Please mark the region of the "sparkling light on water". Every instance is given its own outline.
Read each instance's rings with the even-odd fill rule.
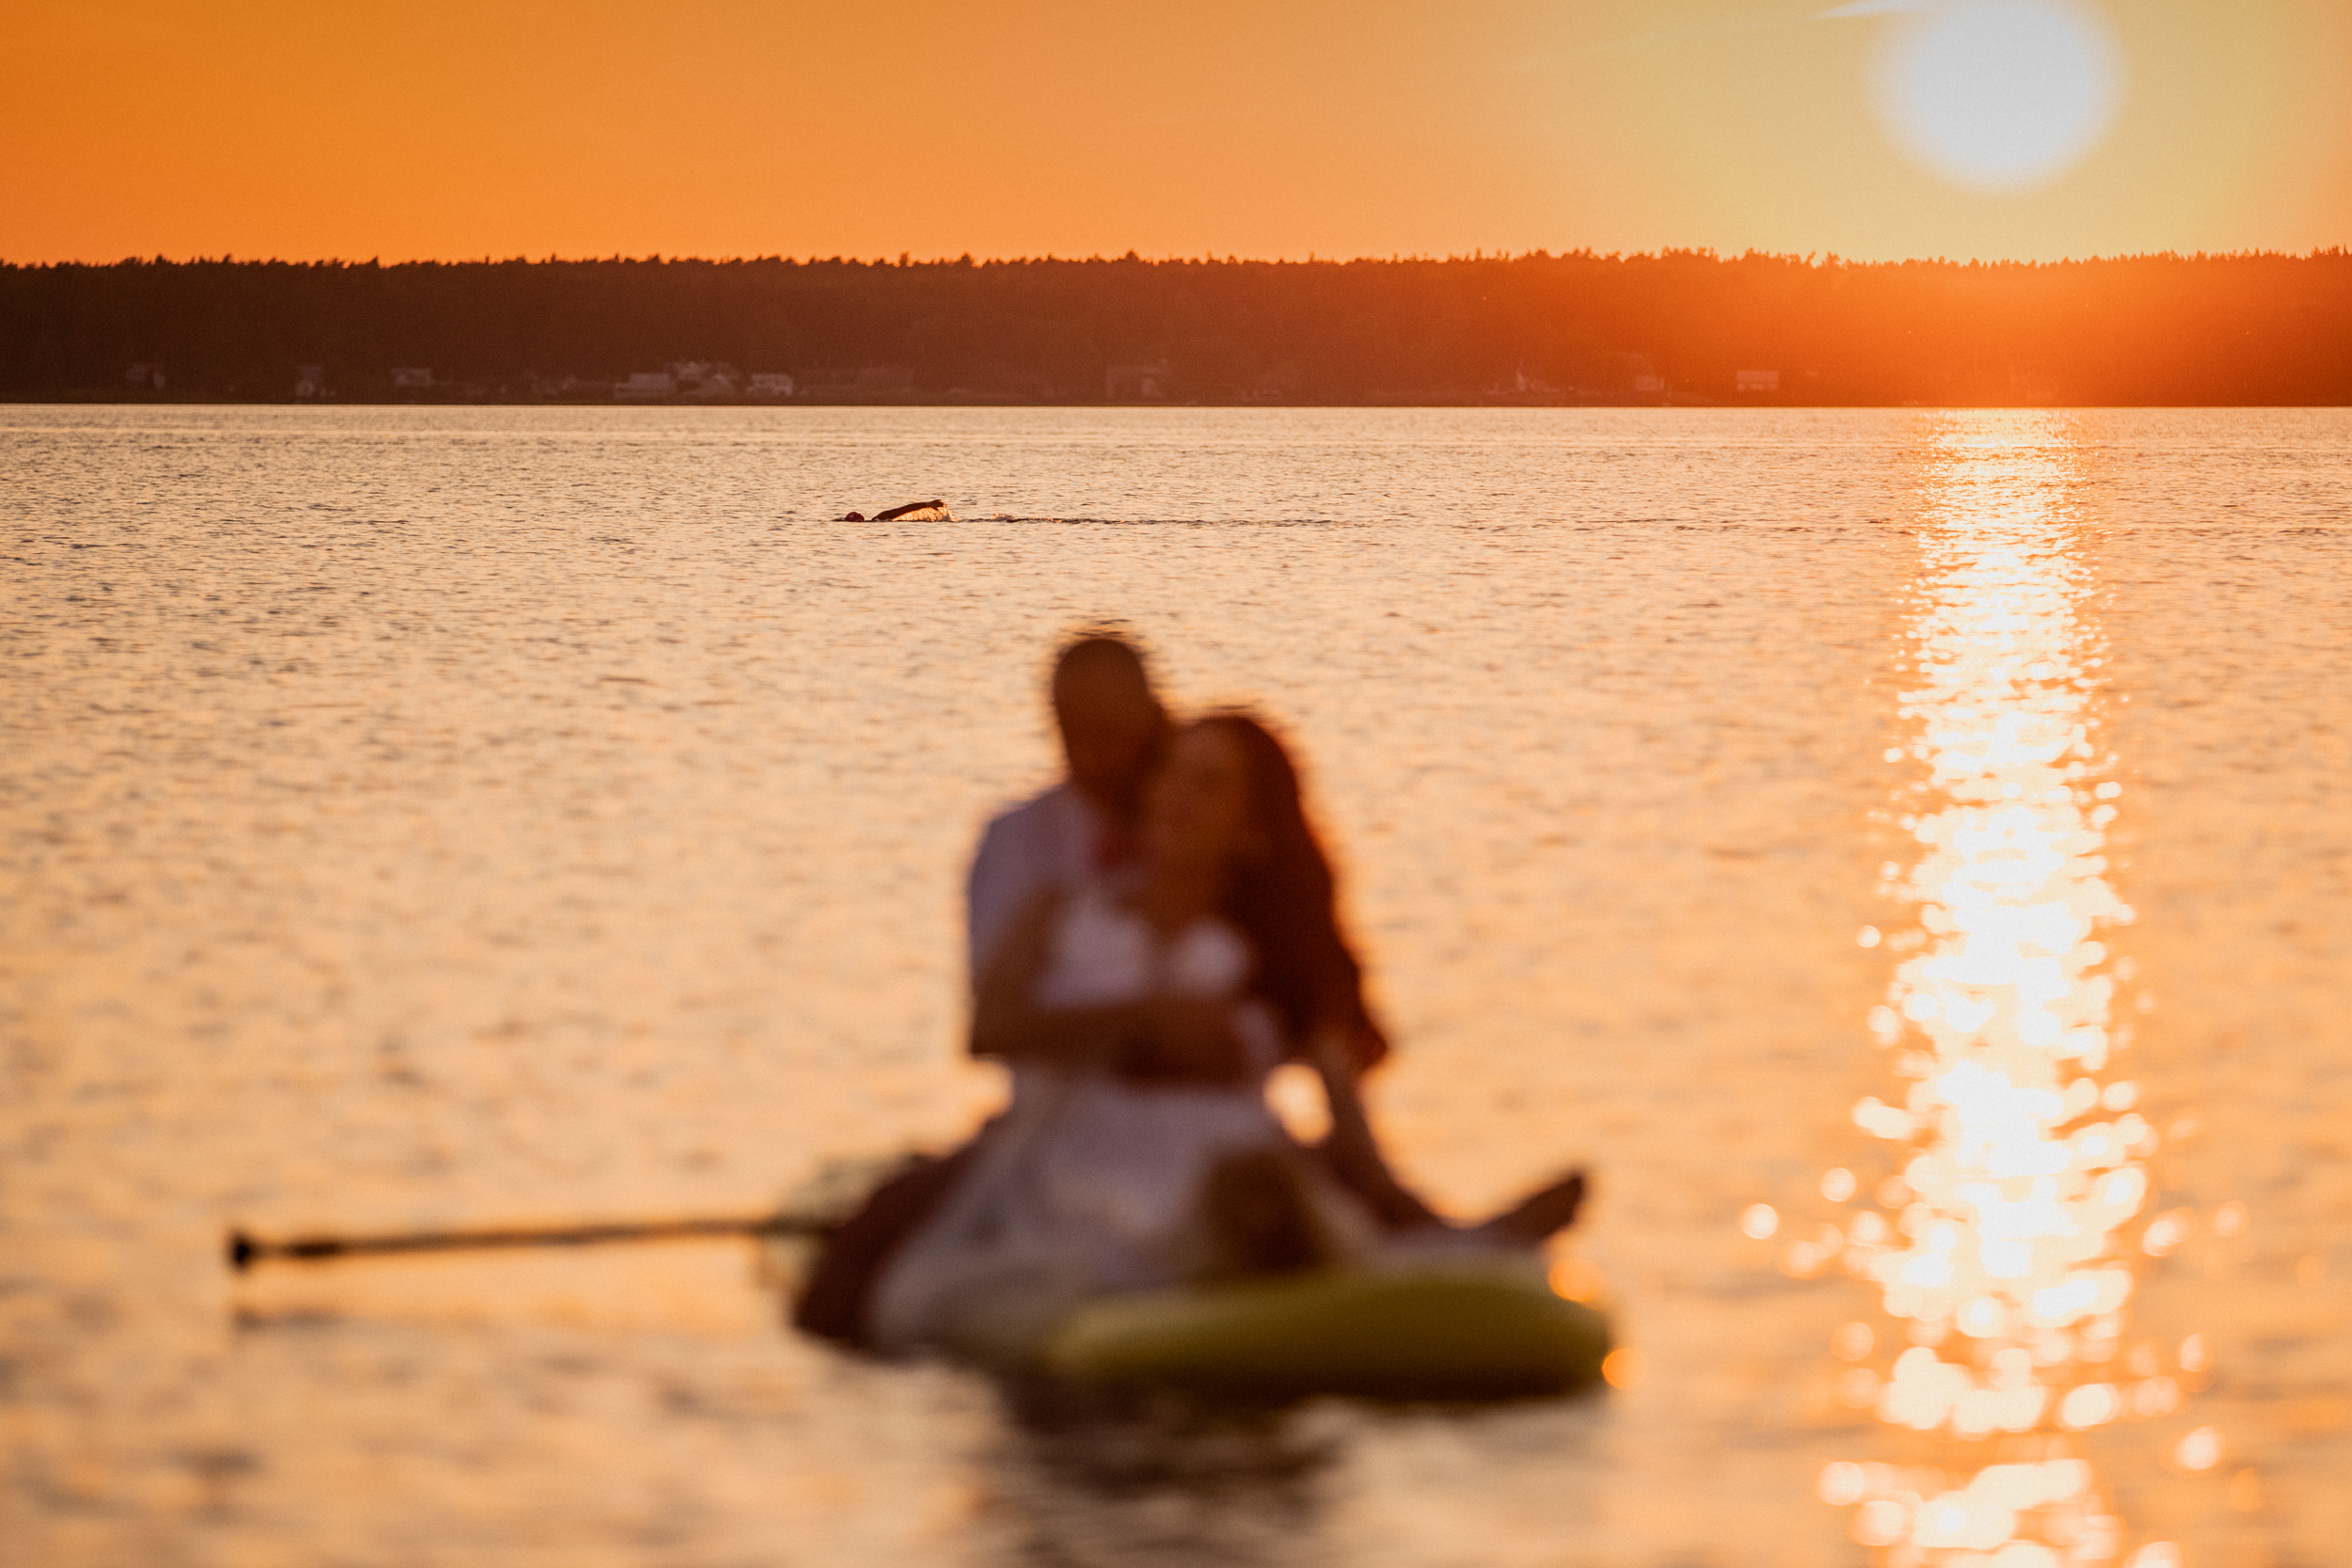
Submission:
[[[1931,458],[1901,709],[1905,745],[1889,752],[1928,770],[1899,821],[1919,847],[1913,863],[1889,866],[1891,983],[1870,1023],[1905,1091],[1854,1107],[1858,1127],[1899,1147],[1898,1168],[1867,1208],[1790,1260],[1803,1273],[1835,1254],[1882,1295],[1892,1365],[1846,1372],[1845,1396],[1896,1427],[1951,1438],[1978,1457],[1973,1472],[1848,1464],[1829,1465],[1819,1486],[1823,1500],[1853,1508],[1852,1533],[1897,1566],[2110,1564],[2123,1558],[2124,1532],[2065,1434],[2177,1405],[2178,1383],[2115,1355],[2134,1288],[2135,1238],[2122,1233],[2147,1202],[2146,1161],[2157,1145],[2128,1081],[2102,1079],[2121,1045],[2115,990],[2127,972],[2104,939],[2133,917],[2112,882],[2106,837],[2121,789],[2100,740],[2101,642],[2069,500],[2072,454],[2042,428],[1957,428]],[[1867,1324],[1839,1331],[1839,1354],[1860,1361],[1873,1340]],[[2179,1222],[2160,1218],[2143,1239],[2151,1255],[2173,1244]],[[2217,1464],[2217,1439],[2181,1456],[2184,1465]],[[2152,1543],[2128,1560],[2152,1565],[2172,1548]]]

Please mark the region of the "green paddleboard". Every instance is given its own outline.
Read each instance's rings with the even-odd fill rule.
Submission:
[[[1039,1357],[1049,1373],[1077,1380],[1178,1387],[1220,1397],[1273,1401],[1325,1394],[1389,1400],[1476,1401],[1557,1395],[1596,1383],[1611,1343],[1607,1321],[1595,1309],[1559,1298],[1527,1270],[1454,1268],[1410,1272],[1327,1273],[1112,1297],[1077,1308],[1047,1336]]]

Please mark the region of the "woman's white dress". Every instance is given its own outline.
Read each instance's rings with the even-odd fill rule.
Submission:
[[[1290,1143],[1264,1098],[1264,1079],[1280,1059],[1279,1036],[1263,1004],[1244,997],[1255,960],[1247,940],[1224,921],[1204,917],[1166,942],[1099,882],[1075,892],[1058,913],[1033,1000],[1049,1011],[1114,1005],[1160,997],[1233,1001],[1236,1026],[1251,1057],[1246,1081],[1228,1086],[1136,1085],[1104,1072],[1016,1063],[1010,1105],[982,1134],[976,1164],[957,1190],[885,1267],[870,1307],[872,1341],[885,1351],[946,1344],[973,1354],[1015,1355],[1059,1315],[1090,1295],[1177,1284],[1200,1259],[1199,1196],[1210,1169],[1227,1155]]]

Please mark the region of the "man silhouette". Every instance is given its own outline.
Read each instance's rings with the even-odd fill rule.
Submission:
[[[1072,641],[1057,659],[1049,689],[1067,765],[1065,780],[993,819],[984,831],[967,882],[967,949],[973,986],[1020,914],[1047,889],[1068,892],[1097,871],[1116,865],[1131,854],[1143,785],[1172,727],[1136,647],[1119,637],[1093,633]],[[806,1332],[859,1344],[866,1340],[867,1307],[876,1279],[899,1246],[935,1212],[973,1161],[977,1141],[943,1158],[924,1159],[879,1187],[831,1240],[793,1313],[796,1324]]]
[[[968,955],[975,984],[1014,918],[1047,887],[1068,891],[1094,873],[1116,865],[1132,854],[1143,784],[1172,728],[1138,652],[1130,642],[1112,635],[1093,633],[1069,643],[1056,662],[1049,691],[1066,762],[1066,779],[1027,801],[998,816],[985,828],[968,881]]]

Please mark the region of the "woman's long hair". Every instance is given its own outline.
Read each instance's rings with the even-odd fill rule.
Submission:
[[[1259,990],[1281,1012],[1293,1039],[1303,1043],[1321,1028],[1337,1028],[1348,1038],[1360,1069],[1371,1067],[1388,1054],[1388,1043],[1363,1004],[1360,967],[1338,925],[1334,873],[1305,812],[1298,772],[1282,743],[1263,721],[1247,712],[1213,714],[1200,722],[1231,737],[1244,755],[1248,778],[1250,839],[1226,892],[1222,911],[1250,939],[1260,958]]]

